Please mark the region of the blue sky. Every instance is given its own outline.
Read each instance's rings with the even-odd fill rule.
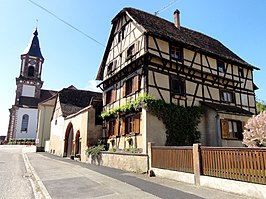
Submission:
[[[249,63],[262,69],[254,72],[254,81],[260,89],[256,93],[258,99],[266,101],[266,25],[266,11],[265,13],[266,2],[262,0],[253,1],[249,0],[203,0],[199,1],[193,0],[179,0],[175,1],[165,0],[85,0],[47,0],[43,1],[39,0],[32,0],[96,40],[105,45],[107,41],[111,27],[111,19],[124,7],[134,7],[152,13],[163,8],[171,2],[175,2],[169,7],[160,12],[159,16],[173,22],[173,12],[178,8],[181,13],[181,25],[191,29],[196,30],[217,39],[243,59]],[[20,68],[20,56],[28,44],[37,23],[41,50],[45,60],[42,73],[43,89],[59,90],[70,85],[73,85],[80,89],[91,89],[95,82],[94,82],[104,51],[104,47],[91,40],[77,31],[73,29],[35,5],[29,0],[0,0],[0,22],[1,26],[0,37],[0,77],[1,81],[0,88],[1,92],[0,101],[0,135],[6,135],[8,124],[9,110],[14,102],[16,85],[15,78],[18,77]]]

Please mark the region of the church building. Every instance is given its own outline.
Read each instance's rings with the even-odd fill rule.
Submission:
[[[16,91],[15,102],[13,106],[9,109],[10,113],[9,123],[7,135],[7,140],[14,139],[27,138],[36,140],[38,107],[38,103],[44,101],[52,96],[57,93],[54,91],[41,89],[43,84],[41,77],[42,73],[42,68],[44,61],[40,48],[37,29],[36,29],[34,33],[31,41],[21,56],[21,65],[19,73],[19,77],[16,78]]]

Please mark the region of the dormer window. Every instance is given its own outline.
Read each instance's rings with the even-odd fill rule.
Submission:
[[[131,59],[134,55],[135,51],[135,44],[131,45],[127,50],[127,59]]]
[[[223,61],[221,60],[217,60],[217,70],[220,72],[225,72],[225,65]]]
[[[244,77],[244,73],[243,68],[238,68],[238,71],[239,77],[243,78]]]
[[[170,48],[170,56],[172,60],[181,61],[182,59],[182,48],[181,48],[177,46],[173,46],[173,44]]]

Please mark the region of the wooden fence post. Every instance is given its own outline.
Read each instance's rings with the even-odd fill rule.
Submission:
[[[200,148],[201,144],[199,143],[195,143],[197,144],[193,144],[193,159],[194,175],[194,184],[198,186],[200,185],[200,169],[201,165],[200,160]]]
[[[148,170],[150,170],[152,166],[152,161],[151,163],[152,159],[152,145],[153,147],[155,143],[151,142],[148,142]]]

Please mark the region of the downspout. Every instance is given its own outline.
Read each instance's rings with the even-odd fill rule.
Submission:
[[[216,123],[215,127],[216,125],[215,131],[216,129],[216,140],[217,146],[221,146],[220,139],[219,135],[220,137],[219,130],[219,122],[220,118],[218,112],[215,117],[216,119]]]
[[[43,123],[42,127],[41,140],[41,147],[45,145],[44,144],[43,141],[44,143],[43,137],[45,126],[45,120],[46,112],[46,108],[44,105],[44,112]]]

